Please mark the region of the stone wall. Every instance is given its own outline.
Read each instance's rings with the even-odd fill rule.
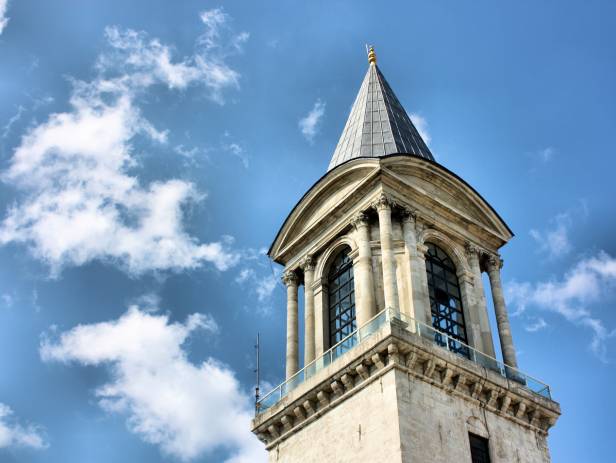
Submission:
[[[471,459],[468,432],[473,433],[489,439],[491,463],[549,463],[550,459],[545,436],[485,409],[480,404],[462,398],[397,369],[392,369],[356,392],[353,396],[342,402],[270,449],[269,458],[270,463],[355,463],[359,462],[424,463],[470,463]]]
[[[550,461],[546,440],[544,436],[484,409],[478,404],[462,399],[403,372],[395,370],[388,374],[396,375],[397,392],[402,450],[401,462],[461,463],[470,462],[471,458],[468,433],[473,433],[489,439],[491,463],[546,463]]]
[[[398,413],[396,405],[396,392],[395,375],[386,374],[360,390],[347,400],[341,403],[270,450],[268,459],[272,463],[346,463],[371,462],[400,462],[400,442],[398,428]]]

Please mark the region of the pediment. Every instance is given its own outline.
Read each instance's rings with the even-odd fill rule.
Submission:
[[[393,156],[379,159],[357,159],[336,168],[317,181],[298,203],[287,218],[270,249],[269,254],[276,262],[285,263],[321,231],[332,227],[374,193],[375,189],[383,188],[394,194],[402,203],[410,205],[436,221],[447,220],[455,224],[463,232],[467,232],[476,237],[487,237],[492,247],[499,247],[510,239],[513,235],[505,223],[484,199],[470,186],[454,174],[434,162],[410,156]]]
[[[368,184],[374,181],[379,169],[378,162],[368,161],[356,163],[348,169],[333,171],[329,173],[317,182],[298,203],[288,216],[270,250],[270,255],[275,258],[289,246],[310,231],[323,226],[323,224],[342,212],[345,206],[352,202],[354,198],[359,197]]]

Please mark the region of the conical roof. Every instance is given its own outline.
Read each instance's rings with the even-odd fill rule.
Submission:
[[[369,55],[370,65],[355,101],[344,129],[329,165],[328,170],[354,158],[371,157],[381,157],[392,154],[407,154],[434,160],[432,154],[376,64],[376,57],[372,48]]]

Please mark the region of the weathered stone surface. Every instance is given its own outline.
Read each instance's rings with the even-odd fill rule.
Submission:
[[[371,462],[376,461],[399,462],[470,462],[468,432],[489,438],[492,462],[548,463],[549,457],[546,441],[548,429],[554,425],[560,413],[559,404],[531,392],[497,373],[450,352],[411,332],[392,321],[350,352],[339,358],[326,369],[319,372],[307,383],[290,392],[280,403],[255,418],[253,431],[265,442],[272,462]],[[401,356],[401,362],[388,362],[380,367],[374,365],[375,359],[384,359],[388,354]],[[349,372],[362,373],[353,381]]]

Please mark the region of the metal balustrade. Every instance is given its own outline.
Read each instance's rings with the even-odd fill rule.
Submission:
[[[277,403],[290,392],[315,374],[328,366],[338,358],[371,336],[387,323],[393,320],[397,320],[402,323],[409,332],[428,340],[439,346],[474,362],[524,386],[531,391],[546,398],[551,399],[550,389],[548,385],[473,348],[437,329],[392,309],[385,309],[370,320],[361,327],[339,342],[319,357],[261,398],[257,403],[257,413],[263,412]]]

